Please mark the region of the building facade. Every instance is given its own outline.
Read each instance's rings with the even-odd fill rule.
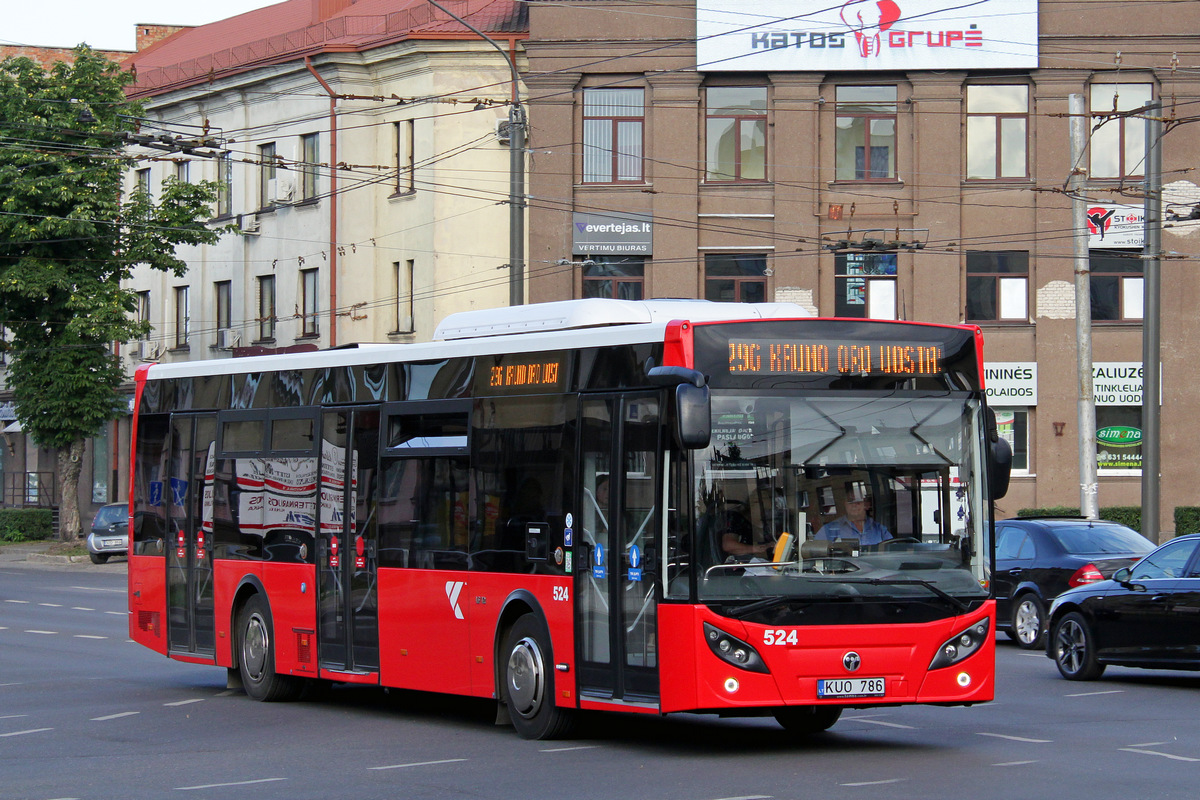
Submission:
[[[532,5],[526,81],[530,94],[530,300],[599,296],[793,301],[820,315],[973,323],[984,329],[989,395],[1016,453],[1014,484],[999,510],[1080,505],[1075,239],[1068,185],[1077,162],[1085,181],[1090,277],[1099,506],[1140,505],[1142,332],[1145,311],[1142,235],[1146,115],[1137,111],[1158,100],[1167,124],[1161,142],[1164,221],[1161,310],[1161,531],[1172,533],[1174,507],[1200,504],[1190,428],[1200,404],[1190,385],[1200,284],[1193,276],[1199,241],[1196,130],[1184,124],[1200,91],[1195,70],[1200,12],[1184,3],[1158,7],[1154,20],[1129,6],[1096,15],[1088,2],[1040,4],[1033,0],[992,0],[945,12],[913,0],[838,3],[672,1],[638,4],[583,0]],[[1086,153],[1071,158],[1069,96],[1081,95],[1088,113]]]

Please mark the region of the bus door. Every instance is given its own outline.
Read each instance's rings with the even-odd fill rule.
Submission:
[[[170,653],[215,658],[214,607],[212,553],[216,420],[214,416],[186,415],[172,415],[168,473],[163,489],[169,529],[166,551],[168,614],[168,645]]]
[[[575,582],[581,694],[592,698],[657,705],[659,690],[655,608],[661,592],[661,526],[665,483],[662,474],[660,394],[631,394],[584,398],[581,403],[581,475],[583,486],[575,552]]]
[[[375,407],[340,410],[323,414],[319,475],[320,487],[317,546],[318,582],[318,627],[319,661],[321,668],[337,672],[366,674],[379,672],[377,561],[377,522],[375,518],[379,431],[379,408]]]

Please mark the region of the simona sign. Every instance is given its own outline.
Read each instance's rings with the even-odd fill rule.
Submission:
[[[825,71],[1037,68],[1038,0],[978,0],[965,4],[931,0],[752,0],[731,3],[727,0],[696,0],[697,71]]]

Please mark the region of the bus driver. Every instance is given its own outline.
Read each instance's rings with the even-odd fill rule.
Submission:
[[[877,545],[893,537],[886,527],[868,515],[871,498],[861,485],[850,485],[847,490],[844,515],[824,525],[817,533],[815,538],[828,541],[841,540],[857,540],[861,546]]]

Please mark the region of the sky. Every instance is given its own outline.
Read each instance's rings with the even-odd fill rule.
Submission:
[[[34,45],[56,47],[72,47],[84,41],[96,49],[133,50],[135,46],[135,25],[142,23],[194,25],[209,23],[272,4],[281,0],[207,0],[201,3],[184,3],[176,0],[38,0],[3,0],[4,10],[0,17],[0,44]]]

